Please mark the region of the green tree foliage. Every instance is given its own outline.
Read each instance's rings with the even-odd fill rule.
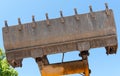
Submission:
[[[5,55],[0,48],[0,76],[18,76],[18,75],[17,71],[12,68],[8,63],[6,59]]]

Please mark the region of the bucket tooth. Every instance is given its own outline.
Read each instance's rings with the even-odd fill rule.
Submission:
[[[92,6],[90,4],[89,8],[90,10],[90,14],[92,18],[95,18],[95,16],[93,12]]]
[[[109,8],[107,3],[105,3],[106,11],[107,16],[110,16],[110,13]]]
[[[49,16],[48,18],[48,13],[46,13],[46,21],[47,25],[50,25]]]
[[[35,22],[35,16],[33,14],[32,18],[32,22]]]
[[[109,9],[108,4],[106,2],[105,5],[106,9]]]
[[[78,20],[80,19],[78,15],[77,9],[75,7],[74,9],[75,15],[75,19]]]
[[[5,28],[6,26],[5,32],[7,33],[9,29],[8,28],[8,24],[6,19],[4,22],[5,24]]]
[[[21,25],[21,20],[22,19],[18,18],[18,24]]]
[[[22,19],[18,18],[18,30],[21,31],[22,31],[23,25],[22,27],[21,20]]]
[[[60,17],[61,23],[64,23],[65,22],[62,11],[60,11],[60,13],[61,19]]]
[[[3,21],[5,22],[5,27],[9,27],[8,26],[7,20]]]
[[[32,28],[35,28],[36,27],[35,16],[33,14],[32,18],[32,22],[33,22]]]

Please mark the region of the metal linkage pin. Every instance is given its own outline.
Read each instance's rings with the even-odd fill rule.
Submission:
[[[76,20],[79,20],[80,19],[78,15],[77,10],[78,9],[74,8],[75,16]]]
[[[48,18],[48,13],[46,13],[46,21],[47,25],[50,25],[49,16]]]
[[[89,7],[91,16],[94,18],[95,18],[95,16],[93,12],[92,6],[90,5]]]
[[[105,3],[106,11],[107,16],[109,16],[110,15],[109,8],[107,3]]]
[[[21,31],[22,29],[21,19],[19,17],[18,19],[18,23],[19,25],[18,30]]]
[[[65,22],[64,19],[62,11],[60,11],[61,21],[63,24]]]
[[[32,28],[35,28],[36,26],[35,20],[35,16],[33,14],[32,18],[32,22],[33,22]]]

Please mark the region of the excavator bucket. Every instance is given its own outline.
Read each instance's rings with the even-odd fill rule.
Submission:
[[[14,67],[18,67],[22,66],[22,62],[23,58],[31,57],[35,58],[35,59],[37,63],[38,61],[39,67],[45,67],[43,68],[42,69],[42,74],[47,74],[45,69],[55,67],[56,69],[60,69],[60,71],[49,71],[50,73],[57,72],[55,73],[59,72],[61,74],[66,74],[73,73],[72,69],[76,69],[80,72],[82,71],[83,73],[83,70],[79,70],[78,68],[85,68],[81,65],[83,65],[81,61],[80,62],[62,63],[64,64],[49,65],[49,64],[46,57],[47,55],[52,54],[68,52],[76,50],[78,50],[81,52],[87,51],[92,48],[105,47],[106,49],[106,53],[109,54],[115,54],[117,51],[117,44],[118,46],[117,39],[116,30],[113,12],[111,8],[110,10],[107,5],[106,3],[106,8],[105,10],[93,12],[91,5],[90,8],[90,13],[80,14],[77,13],[77,9],[74,9],[75,13],[75,15],[64,17],[62,11],[60,11],[60,18],[53,19],[49,19],[48,14],[46,14],[46,20],[42,21],[35,21],[35,19],[33,15],[32,17],[32,21],[33,22],[29,23],[22,24],[20,18],[18,18],[18,25],[10,26],[9,27],[6,20],[5,23],[5,27],[3,27],[3,33],[4,45],[6,52],[7,59],[10,64]],[[64,71],[64,67],[65,69],[67,64],[69,64],[68,66],[69,70]],[[70,66],[73,64],[75,64],[78,66]],[[45,64],[49,66],[44,66]],[[59,66],[61,67],[56,67]],[[70,67],[72,68],[71,70]]]

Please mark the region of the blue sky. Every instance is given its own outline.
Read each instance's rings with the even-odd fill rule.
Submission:
[[[113,9],[114,12],[116,25],[117,29],[118,41],[120,40],[120,24],[119,20],[120,16],[120,1],[118,0],[0,0],[0,37],[1,45],[0,43],[0,48],[2,48],[4,49],[3,45],[2,32],[2,27],[4,27],[4,20],[8,20],[8,24],[11,25],[16,25],[18,21],[17,20],[18,17],[20,17],[23,24],[24,23],[31,22],[31,16],[34,15],[35,15],[36,21],[43,20],[45,19],[45,13],[49,13],[49,18],[55,18],[59,17],[59,11],[62,10],[64,15],[65,16],[69,16],[74,14],[74,13],[73,9],[76,8],[78,9],[78,13],[85,13],[89,12],[89,7],[87,6],[91,5],[93,6],[93,10],[95,11],[104,10],[105,8],[104,4],[106,1],[109,5],[109,8]],[[92,49],[90,50],[89,63],[90,68],[92,71],[91,76],[120,76],[120,48],[118,48],[118,51],[116,55],[111,55],[107,56],[105,53],[105,49],[103,48],[98,48],[96,49]],[[23,60],[23,67],[21,68],[17,68],[15,69],[19,72],[19,76],[41,76],[39,72],[39,71],[38,67],[33,58],[28,58]],[[66,52],[64,61],[76,60],[81,59],[78,57],[78,53],[80,52],[73,52],[71,53],[67,53]],[[57,55],[49,56],[48,57],[51,63],[57,62],[61,62],[62,54],[55,54]],[[74,75],[69,75],[72,76],[81,76],[78,74]],[[119,41],[118,44],[120,43]],[[119,45],[118,47],[120,47]]]

